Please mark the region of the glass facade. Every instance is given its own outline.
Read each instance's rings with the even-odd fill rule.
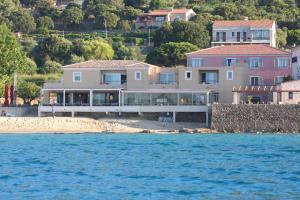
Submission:
[[[114,92],[94,92],[93,95],[93,106],[118,106],[119,104],[119,94]]]
[[[136,106],[143,105],[148,106],[146,105],[153,106],[177,106],[177,105],[181,106],[202,105],[206,105],[206,94],[202,93],[124,93],[124,105],[127,106]]]

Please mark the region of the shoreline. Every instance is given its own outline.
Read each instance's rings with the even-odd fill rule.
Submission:
[[[27,134],[40,133],[44,134],[49,133],[54,133],[61,134],[59,133],[72,134],[84,134],[93,133],[97,134],[110,133],[134,134],[138,133],[153,134],[163,134],[186,133],[195,133],[193,134],[202,133],[216,133],[218,132],[208,128],[204,128],[202,123],[197,123],[179,122],[173,123],[169,123],[140,119],[125,119],[107,118],[101,119],[81,118],[59,117],[41,117],[43,118],[35,117],[0,117],[0,134]]]

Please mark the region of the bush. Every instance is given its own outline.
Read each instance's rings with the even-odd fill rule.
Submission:
[[[56,81],[60,79],[61,77],[61,75],[59,74],[44,74],[46,75],[40,74],[34,74],[32,75],[22,75],[18,76],[18,81],[21,82],[31,82],[39,86],[41,86],[47,81]]]
[[[53,21],[50,17],[46,16],[42,16],[44,17],[39,17],[37,20],[37,26],[38,28],[42,28],[53,29],[54,27],[54,23]]]

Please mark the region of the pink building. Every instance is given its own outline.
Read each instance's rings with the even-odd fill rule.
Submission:
[[[199,82],[203,84],[212,85],[212,86],[217,84],[221,103],[239,103],[242,101],[246,102],[250,100],[253,102],[266,103],[271,102],[273,97],[272,93],[267,89],[282,82],[292,76],[291,57],[291,53],[280,49],[261,44],[254,44],[252,45],[239,45],[217,46],[201,50],[187,54],[187,67],[199,68]],[[239,94],[235,97],[228,98],[227,93],[231,93],[233,90]],[[221,77],[220,70],[226,70],[225,77]],[[229,87],[233,85],[234,89]]]

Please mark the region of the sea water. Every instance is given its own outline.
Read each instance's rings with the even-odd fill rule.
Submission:
[[[211,199],[271,199],[275,200],[300,199],[300,135],[259,135],[243,134],[191,135],[177,134],[173,135],[121,134],[0,134],[0,200],[18,199],[57,200],[91,200],[96,199],[107,200],[154,199],[152,200]]]

